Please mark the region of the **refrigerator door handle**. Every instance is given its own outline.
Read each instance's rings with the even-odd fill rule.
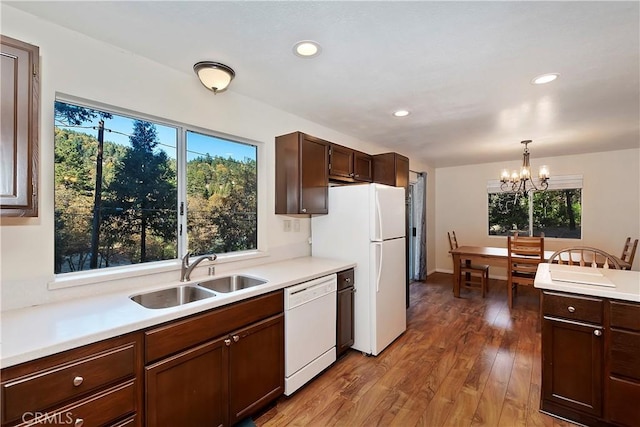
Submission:
[[[376,247],[376,257],[375,261],[377,266],[376,287],[376,293],[379,293],[379,289],[380,281],[382,270],[382,264],[383,250],[382,243],[374,243]]]
[[[377,189],[374,193],[375,201],[375,207],[377,223],[378,228],[374,231],[377,233],[374,237],[375,240],[383,240],[382,237],[383,236],[382,229],[383,228],[382,221],[382,214],[379,197],[378,196]]]

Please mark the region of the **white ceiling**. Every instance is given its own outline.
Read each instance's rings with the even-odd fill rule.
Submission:
[[[221,62],[235,69],[236,77],[228,90],[243,94],[365,141],[386,146],[436,167],[520,159],[522,151],[521,140],[532,139],[532,158],[639,147],[640,143],[640,2],[436,2],[360,1],[320,2],[173,1],[47,2],[4,2],[12,6],[181,71],[193,74],[192,64],[206,59]],[[317,40],[324,50],[316,59],[301,59],[292,54],[293,43],[305,39]],[[556,82],[540,86],[529,84],[532,77],[549,71],[562,74]],[[400,107],[412,111],[407,118],[394,118],[391,113]]]

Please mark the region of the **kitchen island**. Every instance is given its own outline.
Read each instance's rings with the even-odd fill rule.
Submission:
[[[600,425],[611,424],[625,426],[640,426],[640,411],[636,403],[640,401],[640,272],[549,264],[539,264],[534,286],[542,290],[541,304],[542,326],[542,377],[541,410],[546,413],[586,425]]]

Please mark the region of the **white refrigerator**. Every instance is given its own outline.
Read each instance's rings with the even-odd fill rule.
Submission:
[[[312,255],[356,262],[355,274],[354,343],[352,347],[367,354],[377,355],[406,330],[405,209],[405,189],[378,184],[358,184],[330,187],[328,203],[329,211],[327,215],[314,216],[311,221],[312,229]]]

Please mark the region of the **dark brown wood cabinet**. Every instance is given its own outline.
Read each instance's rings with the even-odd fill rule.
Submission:
[[[373,155],[373,162],[374,182],[399,187],[403,187],[407,192],[409,185],[409,160],[407,157],[397,153],[385,153]]]
[[[3,172],[0,176],[0,216],[15,216],[34,217],[38,216],[37,189],[38,182],[39,88],[39,48],[35,46],[4,36],[0,36],[1,48],[1,113],[0,168]]]
[[[284,390],[284,304],[282,291],[277,291],[181,320],[168,323],[145,332],[146,358],[146,417],[148,426],[185,425],[231,425],[257,411],[281,395]]]
[[[605,342],[607,350],[606,359],[605,384],[605,418],[609,421],[618,425],[629,426],[640,426],[640,409],[637,405],[640,401],[640,304],[618,301],[608,301],[606,313],[610,327]]]
[[[228,389],[228,353],[224,337],[192,348],[147,367],[145,371],[147,426],[152,427],[187,425],[216,426],[228,425]]]
[[[284,390],[284,314],[280,314],[230,334],[232,342],[230,346],[229,367],[230,424],[233,424],[251,415],[261,408],[281,395]]]
[[[1,400],[2,404],[2,426],[39,424],[54,425],[75,425],[96,426],[118,424],[126,421],[129,425],[141,426],[142,396],[142,333],[132,333],[11,367],[2,370]]]
[[[275,142],[276,157],[275,162],[276,169],[275,214],[324,214],[328,213],[329,153],[330,142],[299,132],[289,134],[276,137]]]
[[[541,411],[587,425],[600,425],[604,423],[626,426],[640,425],[640,412],[637,408],[637,403],[640,399],[640,304],[611,300],[602,298],[548,291],[543,291],[542,296],[542,378]]]
[[[331,143],[329,157],[329,179],[333,181],[348,182],[373,182],[373,159],[371,155],[336,144]]]
[[[354,344],[354,294],[355,290],[354,285],[354,268],[337,273],[337,311],[336,352],[337,358],[341,356]]]

